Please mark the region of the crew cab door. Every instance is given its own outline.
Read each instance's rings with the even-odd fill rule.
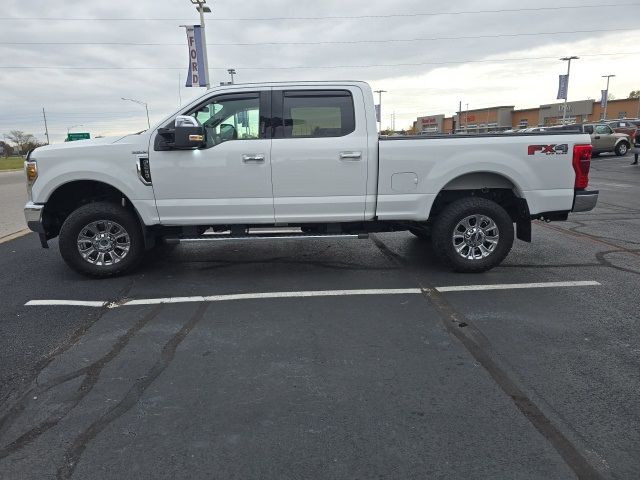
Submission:
[[[271,174],[270,139],[266,135],[268,119],[270,114],[270,91],[222,94],[211,97],[184,114],[195,117],[204,128],[205,140],[201,147],[189,150],[179,150],[163,147],[162,136],[156,133],[152,140],[149,159],[154,192],[161,223],[172,225],[202,225],[258,223],[274,223],[274,217]]]
[[[300,222],[362,221],[364,217],[367,189],[367,170],[369,158],[364,100],[361,90],[356,87],[324,88],[294,87],[280,91],[273,91],[273,114],[274,136],[271,150],[275,217],[277,223]]]

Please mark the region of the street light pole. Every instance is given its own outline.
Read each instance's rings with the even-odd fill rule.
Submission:
[[[206,74],[206,88],[209,89],[210,87],[209,75],[208,58],[206,38],[205,30],[205,26],[204,13],[210,13],[211,9],[205,5],[207,0],[191,0],[191,3],[195,5],[200,17],[200,22],[202,41],[204,66]]]
[[[566,85],[566,89],[565,94],[563,112],[563,119],[562,121],[563,125],[566,123],[567,105],[568,94],[569,80],[571,61],[579,59],[579,57],[575,56],[571,56],[569,57],[564,57],[560,59],[560,60],[569,62],[568,63]]]
[[[382,93],[386,93],[386,91],[384,90],[377,90],[374,92],[379,94],[379,110],[378,115],[379,117],[380,131],[382,131]]]
[[[233,86],[234,82],[234,75],[236,74],[236,70],[232,68],[231,68],[227,70],[230,75],[231,79],[231,83]]]
[[[604,106],[603,119],[607,118],[608,101],[609,91],[609,86],[610,78],[617,76],[616,75],[609,75],[603,75],[602,78],[607,78],[606,90],[604,98]]]
[[[68,127],[67,128],[67,135],[69,135],[71,129],[76,128],[74,127],[85,126],[81,124],[77,124],[79,125],[75,125]]]
[[[465,130],[467,134],[468,132],[468,119],[469,105],[470,104],[466,103],[465,118]]]
[[[148,124],[148,128],[150,129],[150,124],[148,107],[147,103],[143,102],[143,101],[127,98],[121,97],[122,100],[127,101],[131,101],[138,104],[143,105],[145,106]]]

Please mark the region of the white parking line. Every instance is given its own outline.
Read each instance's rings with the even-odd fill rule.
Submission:
[[[288,298],[325,297],[376,295],[400,295],[421,294],[430,289],[410,288],[404,289],[365,289],[343,290],[299,291],[251,293],[204,296],[172,297],[126,300],[118,302],[96,301],[61,300],[30,300],[24,306],[74,306],[118,308],[128,306],[202,302],[215,302],[243,300]],[[435,290],[439,292],[448,292],[539,288],[597,286],[601,283],[594,281],[567,281],[565,282],[551,282],[508,284],[473,285],[459,286],[450,286],[436,287]]]
[[[490,290],[524,289],[533,288],[543,288],[566,287],[597,286],[602,285],[598,282],[594,281],[567,281],[563,282],[544,282],[532,283],[510,284],[500,284],[478,285],[454,286],[436,287],[436,291],[443,292],[475,291]]]
[[[109,302],[99,301],[89,301],[67,300],[31,300],[26,303],[25,306],[75,306],[96,307],[100,308],[105,306]]]

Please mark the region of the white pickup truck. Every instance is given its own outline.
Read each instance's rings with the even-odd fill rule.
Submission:
[[[211,89],[198,99],[182,107],[147,131],[118,138],[105,138],[39,147],[30,153],[25,163],[29,200],[24,210],[28,226],[40,235],[42,246],[58,235],[60,252],[70,267],[88,276],[103,277],[120,274],[133,268],[150,248],[167,243],[252,240],[329,236],[366,238],[369,232],[409,231],[422,239],[430,239],[435,250],[452,269],[463,272],[481,272],[498,265],[510,251],[515,237],[531,241],[531,219],[566,220],[569,213],[594,209],[599,192],[587,190],[592,146],[588,135],[577,133],[502,135],[455,135],[379,138],[371,89],[365,82],[295,82],[234,85]]]

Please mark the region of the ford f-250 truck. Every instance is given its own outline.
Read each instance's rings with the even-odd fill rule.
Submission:
[[[379,138],[372,92],[367,83],[350,81],[246,84],[215,88],[169,116],[147,131],[118,138],[106,138],[39,147],[30,153],[25,163],[29,197],[24,213],[29,227],[39,234],[43,248],[58,235],[61,255],[71,268],[89,276],[103,277],[121,274],[135,266],[148,248],[167,243],[333,236],[367,237],[368,233],[408,230],[421,239],[431,239],[434,250],[457,272],[481,272],[498,265],[510,251],[515,237],[531,242],[531,219],[566,220],[569,213],[593,209],[599,192],[587,190],[592,146],[588,134],[573,133]],[[278,227],[288,227],[287,233],[278,233]]]

